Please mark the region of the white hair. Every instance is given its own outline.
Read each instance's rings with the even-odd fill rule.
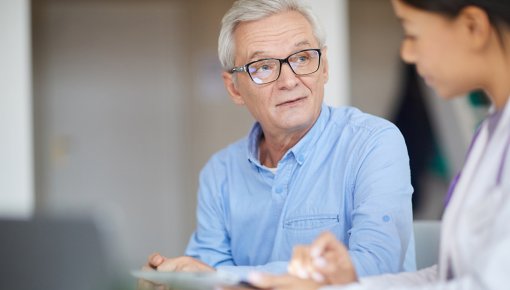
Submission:
[[[218,52],[220,61],[224,70],[229,71],[234,67],[235,55],[234,31],[241,22],[254,21],[258,20],[280,13],[290,11],[295,11],[301,13],[309,22],[312,27],[313,33],[321,48],[325,46],[326,37],[325,33],[320,24],[317,18],[313,13],[310,7],[306,6],[299,0],[237,0],[223,18],[218,43]]]

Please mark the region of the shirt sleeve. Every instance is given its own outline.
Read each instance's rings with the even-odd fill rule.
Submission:
[[[222,189],[223,187],[225,170],[220,159],[213,157],[201,172],[200,176],[197,207],[197,228],[191,237],[186,250],[185,255],[198,259],[219,271],[228,272],[236,275],[240,278],[246,278],[247,274],[252,271],[265,272],[275,274],[282,274],[287,272],[288,261],[277,261],[268,263],[264,265],[250,266],[237,266],[233,260],[231,251],[228,219],[229,221],[228,201]]]
[[[349,232],[348,247],[356,270],[359,277],[389,273],[396,273],[404,270],[409,271],[415,270],[415,257],[414,248],[412,208],[411,200],[413,189],[410,182],[409,160],[404,140],[400,132],[395,126],[373,132],[360,149],[358,156],[360,164],[356,173],[353,194],[352,226]]]
[[[231,252],[230,241],[226,220],[228,215],[227,208],[221,189],[225,178],[221,177],[226,174],[222,165],[218,158],[213,157],[204,168],[200,174],[196,216],[197,220],[197,228],[191,237],[186,250],[185,255],[195,258],[215,268],[219,266],[230,266],[234,265]]]

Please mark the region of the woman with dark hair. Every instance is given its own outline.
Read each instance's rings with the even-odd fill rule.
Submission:
[[[405,37],[402,44],[401,55],[404,61],[415,64],[420,75],[445,99],[451,99],[481,88],[489,97],[492,104],[489,116],[480,126],[474,136],[462,173],[452,182],[451,191],[452,195],[443,217],[440,252],[438,265],[415,272],[371,277],[358,280],[357,276],[345,246],[329,233],[322,234],[312,245],[295,248],[289,271],[291,275],[280,277],[252,274],[249,281],[259,287],[277,289],[316,289],[328,285],[327,289],[380,289],[417,290],[460,289],[464,290],[487,289],[510,289],[510,192],[510,4],[509,0],[392,0],[394,11],[404,27]],[[341,287],[337,284],[355,283]]]

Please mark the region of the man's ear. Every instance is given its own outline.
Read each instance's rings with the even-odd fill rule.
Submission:
[[[494,29],[486,12],[483,10],[475,6],[467,6],[466,8],[462,9],[457,18],[460,24],[466,32],[470,46],[476,50],[485,48],[489,44],[494,32]]]
[[[327,83],[329,79],[329,63],[327,57],[327,46],[324,46],[321,50],[321,69],[320,67],[321,72],[324,76],[324,83]]]
[[[244,100],[238,90],[233,78],[234,78],[233,74],[232,74],[228,72],[223,72],[222,76],[224,83],[225,86],[233,102],[238,105],[243,105],[245,104]]]

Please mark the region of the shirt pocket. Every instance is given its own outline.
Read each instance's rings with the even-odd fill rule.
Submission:
[[[313,215],[296,217],[285,220],[283,225],[284,229],[292,231],[302,231],[318,229],[327,228],[332,227],[340,223],[340,218],[338,214],[323,214],[319,215]]]
[[[323,231],[330,231],[339,239],[341,231],[342,233],[343,221],[338,213],[334,214],[321,214],[305,215],[303,214],[290,217],[284,220],[282,230],[281,247],[278,248],[278,259],[285,260],[289,260],[292,256],[292,249],[298,245],[306,245],[311,244]]]

